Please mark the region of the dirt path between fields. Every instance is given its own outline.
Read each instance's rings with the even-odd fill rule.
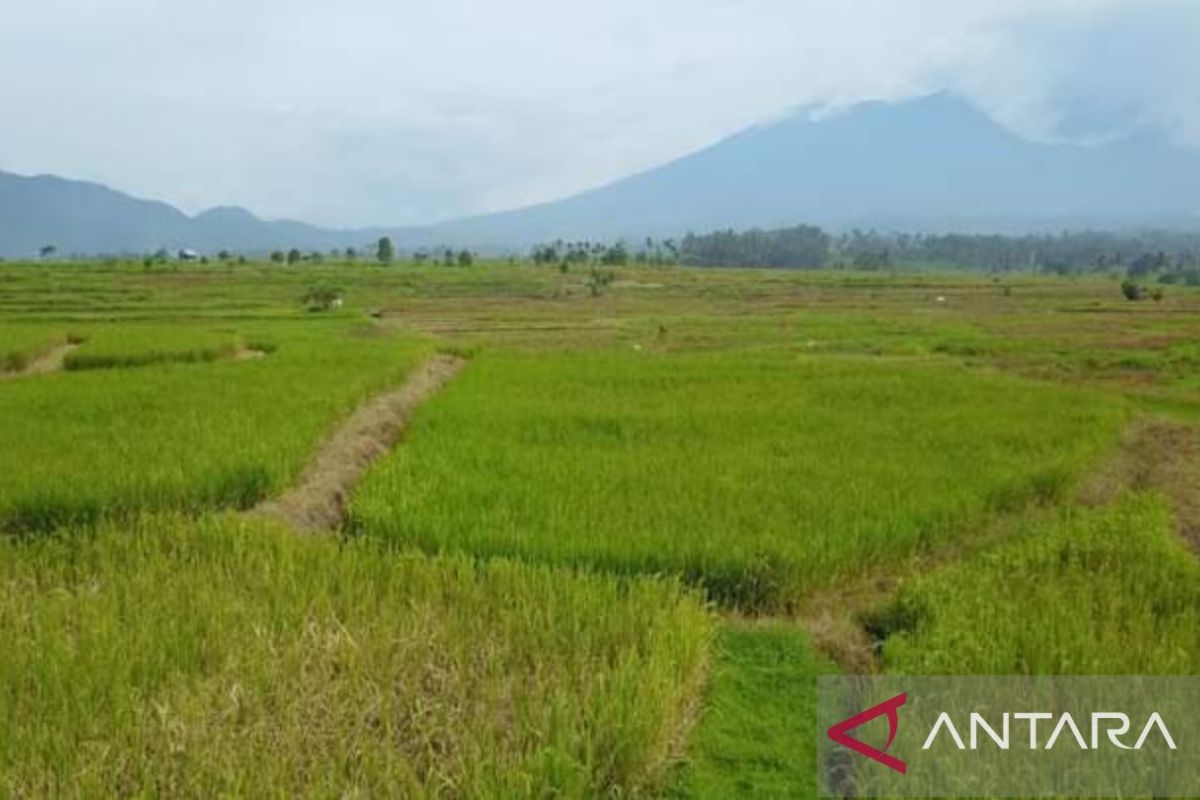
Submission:
[[[10,380],[62,371],[67,356],[80,346],[75,343],[65,343],[53,347],[37,356],[23,369],[11,372],[0,372],[0,380]]]
[[[1080,495],[1081,502],[1091,507],[1110,503],[1125,490],[1159,492],[1170,501],[1179,535],[1200,555],[1200,428],[1163,418],[1148,418],[1137,421],[1126,431],[1118,454],[1108,465],[1085,482]]]
[[[281,520],[298,531],[317,532],[336,529],[344,520],[349,496],[371,463],[390,451],[400,439],[412,414],[421,403],[440,389],[459,373],[467,363],[463,358],[439,354],[416,369],[401,387],[371,400],[359,409],[322,444],[305,469],[298,484],[279,497],[260,504],[252,513],[268,515]]]
[[[794,620],[806,631],[817,650],[837,664],[847,674],[873,674],[879,670],[879,651],[886,631],[876,630],[871,618],[875,613],[885,609],[896,599],[906,581],[942,567],[987,551],[1011,536],[1015,529],[1028,524],[1039,515],[1051,513],[1047,508],[1034,506],[1024,511],[1005,515],[983,524],[969,536],[933,551],[875,567],[861,576],[811,591],[799,605]]]

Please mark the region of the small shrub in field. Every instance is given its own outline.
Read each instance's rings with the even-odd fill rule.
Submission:
[[[592,296],[597,297],[601,295],[616,279],[616,275],[613,271],[596,268],[592,268],[589,273],[586,284]]]
[[[267,355],[273,354],[278,351],[279,347],[277,343],[267,339],[257,338],[246,340],[243,345],[246,350]]]
[[[342,303],[342,289],[327,283],[318,283],[309,287],[300,300],[309,311],[327,311]]]
[[[376,248],[376,260],[381,264],[386,266],[391,264],[395,257],[395,248],[392,241],[389,237],[383,237],[378,240]]]

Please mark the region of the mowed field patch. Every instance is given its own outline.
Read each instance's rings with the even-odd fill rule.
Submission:
[[[358,531],[438,552],[462,552],[635,572],[679,574],[703,586],[718,601],[750,610],[793,608],[807,590],[875,565],[953,544],[995,515],[1062,500],[1078,475],[1112,445],[1127,414],[1123,403],[1100,395],[937,363],[837,357],[809,357],[769,351],[729,351],[716,354],[666,355],[587,353],[546,355],[484,354],[458,381],[415,416],[412,441],[371,469],[352,507],[352,523]]]

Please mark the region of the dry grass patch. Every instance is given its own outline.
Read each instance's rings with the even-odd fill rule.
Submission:
[[[294,536],[263,520],[146,518],[124,529],[77,530],[23,544],[0,541],[0,627],[7,641],[0,653],[0,720],[19,736],[0,737],[0,794],[8,796],[376,796],[433,797],[642,795],[661,789],[696,714],[710,636],[710,616],[696,598],[673,582],[602,578],[502,562],[479,566],[462,559],[441,560],[395,553],[376,544]]]
[[[343,520],[349,495],[371,463],[389,451],[398,441],[409,418],[418,406],[455,376],[467,364],[463,358],[440,354],[419,367],[400,388],[382,395],[364,405],[326,439],[305,471],[298,485],[284,493],[280,498],[261,504],[257,512],[275,517],[299,530],[310,531],[335,529]]]
[[[1094,506],[1109,503],[1126,490],[1159,492],[1170,501],[1178,531],[1193,548],[1200,553],[1200,432],[1193,426],[1162,418],[1151,418],[1138,421],[1125,433],[1119,453],[1101,470],[1087,481],[1081,490],[1081,499],[1085,504]]]

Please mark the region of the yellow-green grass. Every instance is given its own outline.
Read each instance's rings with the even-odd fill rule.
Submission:
[[[696,597],[669,580],[607,578],[503,562],[478,565],[461,558],[433,560],[367,542],[296,536],[265,522],[234,518],[145,517],[28,540],[0,540],[0,718],[0,794],[8,796],[245,796],[530,797],[639,796],[663,788],[696,715],[710,635],[710,616]]]
[[[910,553],[944,548],[1026,503],[1062,501],[1067,483],[1107,446],[1125,413],[1118,395],[1193,415],[1200,407],[1194,343],[1200,336],[1200,292],[1172,288],[1162,303],[1127,303],[1115,280],[734,270],[624,269],[601,298],[587,292],[584,272],[489,264],[463,269],[409,265],[133,265],[113,264],[0,264],[0,353],[8,329],[34,327],[60,338],[84,327],[94,338],[75,353],[106,347],[116,356],[203,351],[209,333],[281,346],[269,359],[42,376],[0,383],[0,516],[25,529],[142,506],[244,505],[265,492],[262,471],[230,469],[270,460],[271,486],[280,486],[361,389],[399,382],[401,357],[368,344],[353,370],[334,363],[357,357],[341,337],[365,311],[381,310],[381,327],[424,332],[484,354],[422,413],[402,449],[374,480],[365,529],[423,547],[634,572],[682,573],[727,601],[752,607],[785,606],[815,581],[835,581],[866,566],[883,573]],[[1070,671],[1113,643],[1135,649],[1161,626],[1164,644],[1140,658],[1101,661],[1094,671],[1192,671],[1177,588],[1197,582],[1177,549],[1116,542],[1094,571],[1108,593],[1084,604],[1038,585],[1059,574],[1060,550],[1034,554],[1029,542],[1053,536],[1062,549],[1079,529],[1068,526],[1023,537],[996,566],[984,558],[934,572],[897,607],[939,607],[912,626],[892,607],[866,621],[887,639],[886,665],[897,672]],[[719,634],[703,721],[691,740],[681,793],[712,797],[813,795],[811,675],[825,668],[793,626],[737,624]],[[565,795],[657,791],[662,778],[606,786],[552,753],[513,780],[368,785],[361,793],[523,795],[551,786]],[[109,698],[129,695],[119,669],[111,692],[89,689],[38,711],[54,721],[63,707],[115,730]],[[180,625],[236,617],[208,593],[231,589],[219,578],[191,581],[193,602],[171,601]],[[353,691],[320,694],[324,740],[359,741]],[[300,604],[309,596],[288,548],[252,561],[259,577],[279,572]],[[187,759],[175,775],[198,775],[203,786],[150,782],[144,794],[220,794],[227,786]],[[345,289],[346,308],[323,316],[304,313],[299,297],[319,280]],[[168,708],[238,708],[218,691],[170,688]],[[82,767],[42,794],[130,794],[137,790],[88,782]],[[126,648],[158,654],[185,651],[165,621]],[[293,658],[273,671],[282,693],[316,680]],[[994,376],[994,369],[1097,387],[1075,393]],[[431,617],[485,613],[451,589]],[[105,748],[103,737],[81,737],[62,770]],[[58,538],[45,557],[64,572],[81,559]],[[1061,629],[1067,644],[1031,667],[1017,655],[1052,644]],[[98,580],[53,597],[85,607]],[[474,736],[470,723],[443,714],[445,735]],[[544,651],[529,647],[527,669],[556,670]],[[169,753],[175,716],[150,729]],[[224,793],[255,795],[275,791],[249,779]],[[337,780],[311,783],[316,794],[354,793]],[[1062,572],[1085,589],[1094,561]],[[1112,534],[1134,536],[1167,529],[1138,523]],[[454,750],[431,748],[425,761],[454,763]],[[390,589],[370,588],[362,601],[388,604]],[[282,441],[293,417],[309,442]],[[1132,576],[1140,573],[1161,584],[1152,599]],[[236,635],[213,621],[203,632],[209,640]],[[862,521],[853,538],[837,539],[845,519]],[[541,744],[528,716],[514,732]],[[129,332],[164,325],[151,344]],[[20,404],[4,399],[15,384],[26,384]],[[509,625],[521,625],[522,612],[503,606]],[[611,600],[599,598],[591,615],[601,617]],[[1126,641],[1122,614],[1138,621]],[[119,625],[134,626],[140,614],[128,610]],[[207,453],[209,440],[237,458]],[[61,613],[62,629],[86,615]],[[195,424],[169,420],[182,407]],[[971,655],[955,659],[960,639]]]
[[[952,565],[920,579],[906,589],[897,602],[874,615],[869,623],[885,638],[882,661],[889,671],[904,674],[1195,674],[1200,668],[1200,564],[1177,537],[1165,505],[1152,496],[1130,497],[1110,509],[1064,511],[1058,520],[1037,524],[1020,537],[968,562]]]
[[[525,355],[485,354],[414,419],[410,442],[369,471],[352,507],[352,522],[358,531],[434,551],[455,551],[637,572],[671,572],[699,582],[719,601],[755,609],[792,606],[806,590],[873,566],[953,544],[996,514],[1062,499],[1076,476],[1110,446],[1126,414],[1124,406],[1103,396],[940,364],[800,356],[774,352],[732,351],[717,354],[666,356],[630,354]]]
[[[66,341],[66,332],[59,327],[50,325],[31,323],[0,323],[0,374],[21,372],[27,368],[37,357],[51,348]]]
[[[12,531],[46,530],[66,521],[93,519],[106,513],[152,508],[247,507],[292,483],[320,440],[343,417],[372,394],[401,383],[409,369],[426,355],[426,347],[413,339],[383,334],[371,325],[315,320],[251,325],[225,336],[245,336],[278,347],[269,358],[195,364],[164,364],[133,370],[99,370],[45,375],[0,383],[0,528]],[[184,331],[183,342],[195,334]]]

